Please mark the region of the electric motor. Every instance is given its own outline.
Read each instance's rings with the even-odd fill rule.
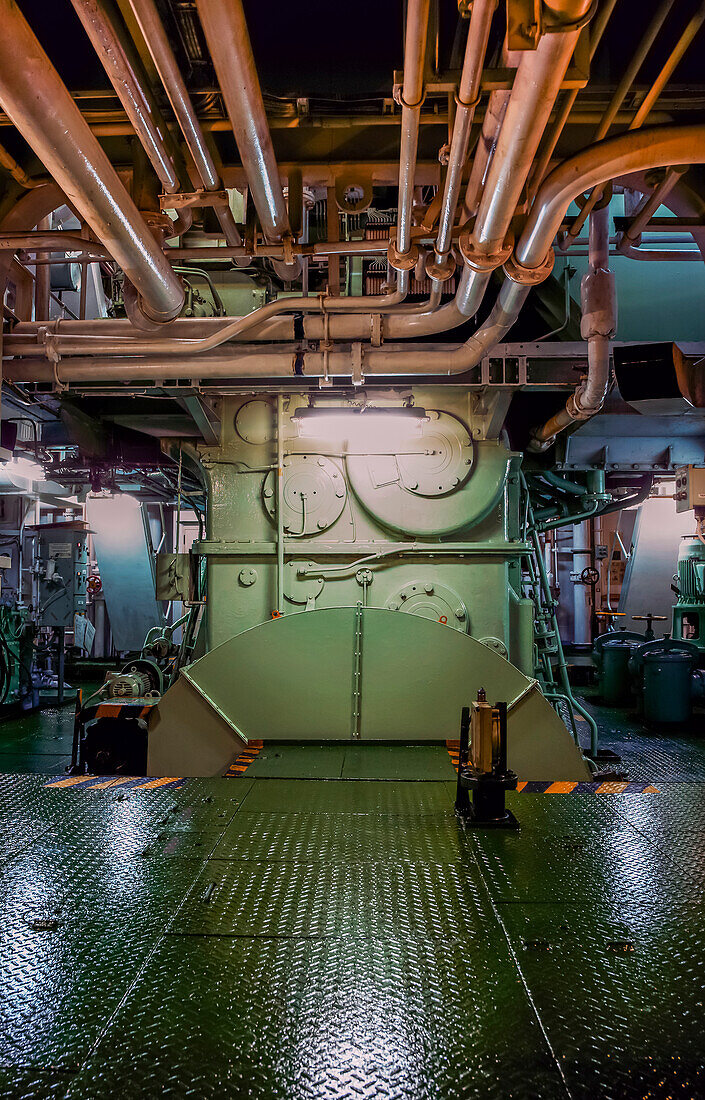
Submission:
[[[151,690],[150,678],[144,673],[136,670],[134,671],[124,671],[110,674],[104,686],[108,698],[115,699],[131,699],[145,697]]]

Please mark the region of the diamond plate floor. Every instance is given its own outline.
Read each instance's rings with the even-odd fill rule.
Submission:
[[[264,749],[250,772],[237,779],[189,780],[169,789],[51,787],[49,777],[0,775],[0,1099],[35,1100],[177,1097],[285,1100],[470,1100],[480,1098],[705,1097],[705,841],[705,785],[666,782],[656,774],[660,795],[512,795],[521,831],[482,833],[463,829],[453,814],[452,769],[445,746],[356,746],[354,755],[288,747]]]

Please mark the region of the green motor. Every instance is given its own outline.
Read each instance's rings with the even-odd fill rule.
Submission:
[[[690,641],[705,651],[705,545],[697,537],[687,536],[681,540],[678,556],[677,572],[674,578],[679,597],[673,608],[673,621],[672,638],[679,640]]]

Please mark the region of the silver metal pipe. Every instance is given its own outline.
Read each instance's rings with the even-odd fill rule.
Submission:
[[[408,254],[411,245],[411,221],[420,114],[424,96],[424,73],[430,5],[430,0],[410,0],[407,7],[404,61],[404,77],[401,96],[401,133],[396,250],[402,255]]]
[[[270,242],[291,240],[289,220],[256,69],[242,0],[197,0],[197,8],[218,79],[257,213],[265,238]],[[275,261],[275,268],[284,279],[291,280],[300,273],[301,265],[298,259]]]
[[[559,165],[546,179],[539,190],[525,226],[515,250],[515,259],[524,267],[537,269],[544,260],[559,229],[566,210],[576,196],[614,178],[657,167],[667,167],[674,164],[699,164],[705,162],[705,125],[651,127],[633,131],[599,142]]]
[[[121,267],[139,295],[141,309],[150,321],[164,322],[173,319],[181,310],[184,298],[183,288],[113,167],[14,0],[0,0],[0,103],[19,131],[55,179],[66,195]]]
[[[480,94],[480,83],[493,15],[496,8],[496,0],[474,0],[457,99],[457,106],[452,136],[435,248],[435,259],[438,264],[443,263],[449,253],[462,180],[462,174],[467,156],[473,119]]]
[[[501,248],[518,204],[534,158],[573,53],[580,31],[570,30],[560,33],[543,35],[536,50],[524,53],[520,61],[496,148],[479,205],[472,242],[482,254],[490,254]],[[590,0],[573,0],[565,16],[568,23],[581,19],[590,8]]]
[[[206,191],[211,192],[221,191],[223,185],[171,46],[161,18],[153,0],[129,0],[131,8],[168,97],[173,111]],[[238,247],[243,243],[230,207],[214,207],[228,246]],[[86,0],[73,0],[74,6]]]

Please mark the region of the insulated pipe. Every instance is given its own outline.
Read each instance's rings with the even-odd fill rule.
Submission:
[[[411,251],[411,228],[413,195],[417,154],[420,113],[424,98],[424,73],[430,6],[430,0],[409,0],[407,8],[404,59],[404,77],[401,95],[401,133],[398,196],[397,234],[395,244],[390,247],[390,259],[403,257],[402,262],[412,267],[416,264]],[[403,268],[399,276],[400,285],[405,281]]]
[[[219,82],[253,200],[267,242],[291,241],[289,221],[263,101],[243,7],[242,0],[197,0],[197,9]],[[274,262],[277,273],[287,281],[296,278],[301,269],[300,260]]]
[[[170,102],[173,111],[206,191],[213,192],[221,190],[223,185],[190,97],[161,19],[153,0],[128,0]],[[230,207],[216,207],[215,211],[229,247],[238,247],[243,243]],[[75,5],[80,0],[73,0]]]
[[[435,264],[441,267],[446,264],[452,276],[456,263],[448,264],[453,230],[465,163],[467,157],[471,130],[476,107],[479,101],[482,71],[493,16],[498,0],[474,0],[457,98],[457,104],[435,246]],[[433,278],[433,267],[427,267],[428,272]]]
[[[70,0],[135,131],[166,193],[177,193],[180,187],[170,135],[152,92],[144,66],[119,12],[112,0]]]
[[[137,291],[144,314],[151,321],[169,321],[180,313],[184,299],[183,288],[107,157],[35,36],[14,0],[0,0],[0,103],[19,131],[59,184],[64,193],[108,249]]]

